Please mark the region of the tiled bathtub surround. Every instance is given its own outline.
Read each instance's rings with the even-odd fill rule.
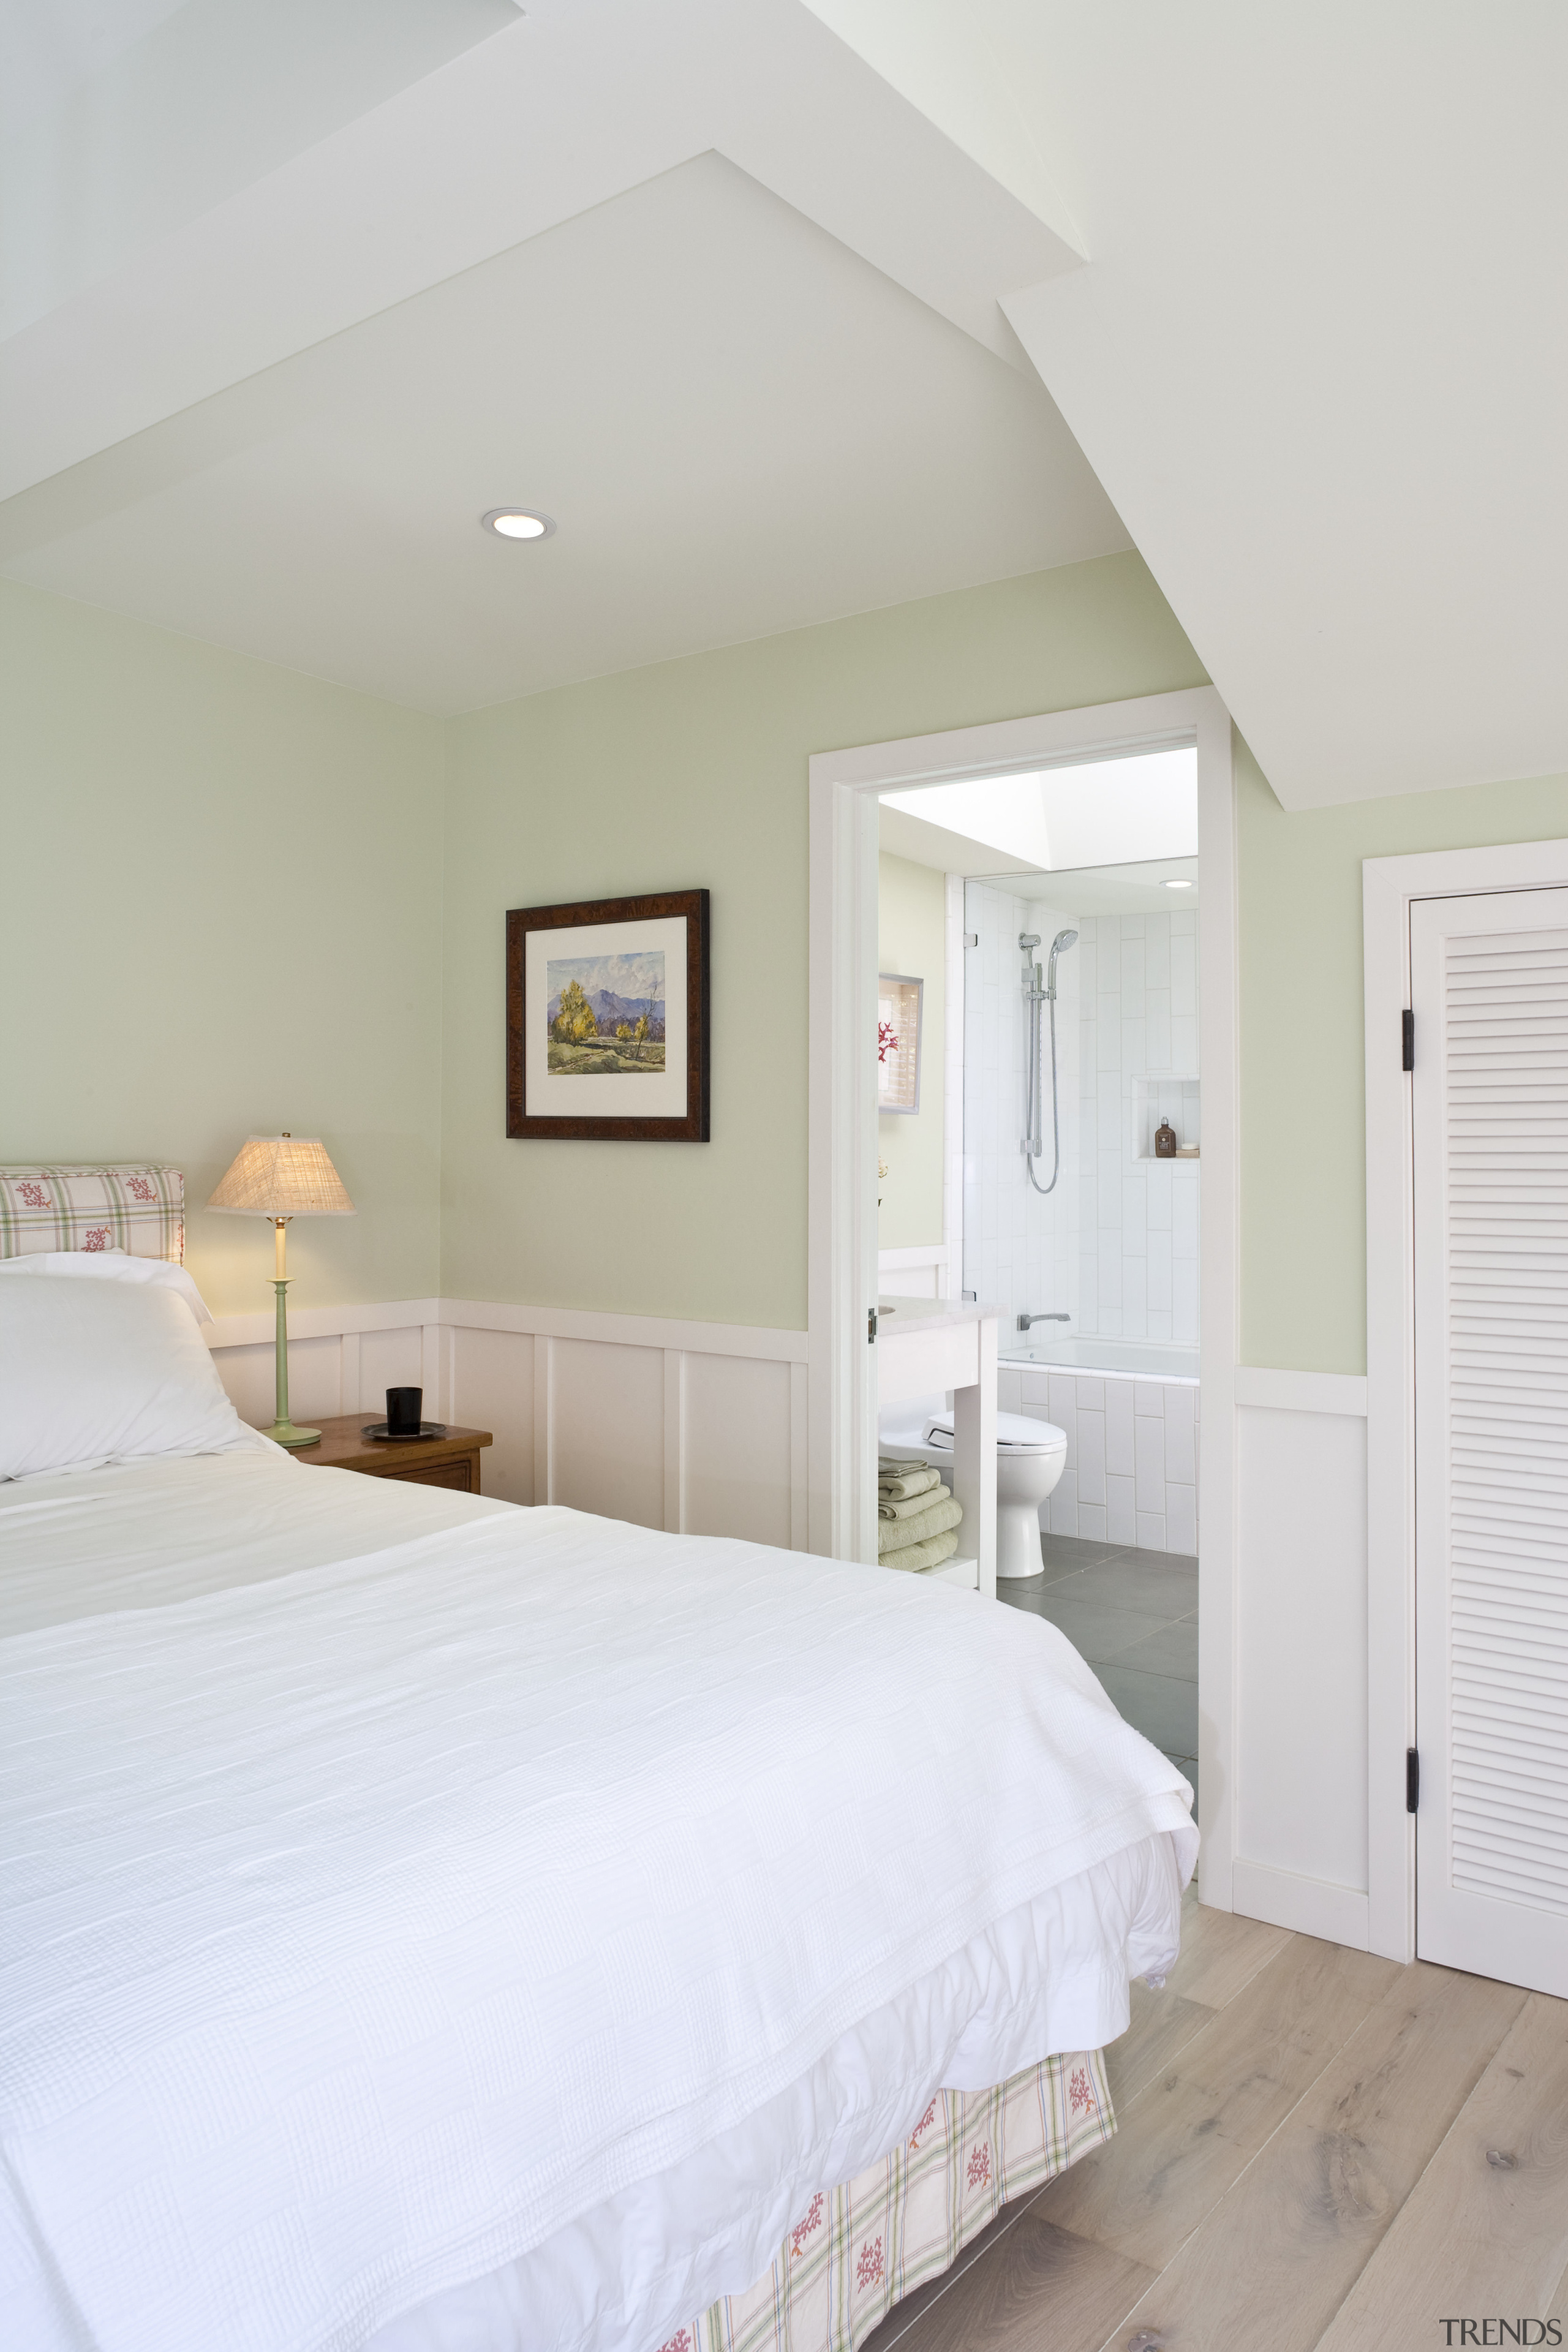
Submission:
[[[1002,1365],[998,1372],[998,1409],[1035,1417],[1061,1428],[1067,1435],[1066,1465],[1054,1493],[1041,1510],[1042,1528],[1053,1535],[1191,1556],[1198,1551],[1197,1447],[1200,1392],[1196,1380],[1151,1381],[1126,1374],[1036,1370]]]

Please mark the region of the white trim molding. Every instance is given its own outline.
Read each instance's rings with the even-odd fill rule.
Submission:
[[[1365,1418],[1367,1411],[1367,1381],[1362,1376],[1256,1367],[1237,1367],[1235,1377],[1237,1406],[1302,1412],[1330,1413]]]
[[[1230,1908],[1235,1830],[1236,1690],[1235,1636],[1237,1254],[1237,1047],[1235,791],[1231,719],[1217,692],[1203,688],[817,754],[811,759],[810,1160],[812,1549],[871,1559],[876,1403],[873,1351],[865,1342],[875,1277],[875,1093],[873,1066],[864,1050],[875,983],[877,800],[882,791],[1174,744],[1196,745],[1202,881],[1200,1009],[1205,1115],[1201,1260],[1204,1528],[1200,1552],[1200,1793],[1204,1901]]]
[[[1410,1004],[1410,907],[1415,900],[1568,884],[1568,841],[1559,839],[1365,860],[1363,865],[1366,1101],[1368,1648],[1367,1655],[1369,1948],[1402,1962],[1415,1958],[1415,1820],[1405,1808],[1405,1755],[1415,1738],[1415,1426],[1413,1154],[1410,1089],[1402,1063],[1401,1014]]]

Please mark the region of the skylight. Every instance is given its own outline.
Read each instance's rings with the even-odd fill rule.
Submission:
[[[1197,848],[1196,750],[1186,746],[1118,759],[884,793],[884,804],[1047,871],[1195,856]]]

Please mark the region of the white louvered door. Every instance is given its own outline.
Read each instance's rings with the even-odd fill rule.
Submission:
[[[1415,1297],[1416,1707],[1421,1777],[1416,1832],[1418,1954],[1426,1959],[1568,1997],[1568,888],[1418,900],[1411,908]]]

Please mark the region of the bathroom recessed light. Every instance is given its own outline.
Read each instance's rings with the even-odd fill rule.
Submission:
[[[1184,890],[1194,887],[1192,879],[1182,877],[1168,877],[1163,880],[1163,887],[1170,889]]]
[[[557,527],[554,520],[541,511],[504,507],[488,510],[481,519],[482,525],[496,534],[510,541],[538,541],[553,535]]]

